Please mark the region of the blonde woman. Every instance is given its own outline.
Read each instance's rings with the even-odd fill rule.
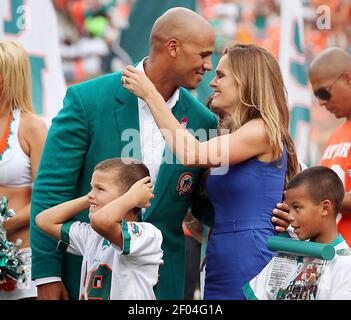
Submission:
[[[192,167],[209,167],[211,171],[206,183],[206,191],[215,209],[215,224],[207,249],[207,260],[204,299],[245,299],[242,286],[264,268],[274,254],[266,248],[266,241],[269,236],[276,235],[271,220],[271,213],[276,204],[282,200],[284,184],[298,172],[299,168],[294,145],[288,133],[289,115],[287,106],[285,90],[279,66],[271,54],[264,49],[254,45],[236,44],[226,49],[216,69],[216,75],[211,84],[215,91],[211,106],[218,110],[221,117],[220,126],[227,129],[227,133],[204,142],[200,142],[177,121],[154,86],[143,73],[130,66],[124,70],[122,80],[126,88],[145,101],[149,107],[157,124],[162,131],[166,142],[184,165]],[[197,120],[188,118],[188,122]]]
[[[45,123],[35,115],[32,104],[31,81],[31,76],[28,56],[21,46],[11,41],[0,41],[0,157],[0,196],[6,196],[8,200],[8,208],[14,209],[16,215],[3,223],[9,241],[14,242],[18,239],[22,239],[21,250],[29,250],[29,225],[32,185],[36,175],[42,150],[47,133],[47,129]],[[32,287],[8,292],[0,291],[0,300],[8,300],[36,298],[36,289],[32,282]]]

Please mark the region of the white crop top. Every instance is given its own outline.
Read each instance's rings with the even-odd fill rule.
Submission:
[[[18,134],[20,121],[21,111],[22,110],[16,109],[12,112],[12,120],[10,124],[10,131],[7,142],[7,147],[4,152],[0,156],[0,185],[10,187],[23,187],[32,186],[31,164],[30,159],[24,152],[20,144]]]

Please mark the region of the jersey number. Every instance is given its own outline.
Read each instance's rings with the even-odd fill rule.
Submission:
[[[110,298],[112,272],[111,268],[107,265],[100,265],[96,270],[91,273],[87,289],[87,296],[88,300],[109,300]]]

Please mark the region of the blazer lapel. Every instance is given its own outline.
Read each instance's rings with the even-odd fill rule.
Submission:
[[[141,161],[142,159],[140,140],[139,119],[138,101],[137,98],[121,85],[120,85],[116,94],[116,99],[118,103],[118,107],[115,111],[115,117],[120,134],[122,150],[121,151],[121,157],[132,157]]]

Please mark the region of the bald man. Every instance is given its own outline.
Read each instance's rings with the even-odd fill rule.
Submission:
[[[342,235],[349,245],[351,245],[351,198],[349,194],[351,190],[351,55],[342,49],[336,47],[332,47],[325,50],[314,59],[311,64],[309,70],[309,75],[313,91],[319,102],[320,106],[324,107],[337,118],[345,118],[346,121],[340,126],[334,130],[329,140],[326,148],[322,156],[320,164],[329,167],[335,171],[344,183],[345,191],[344,199],[341,211],[342,215],[341,219],[338,224],[338,230]]]
[[[151,207],[141,212],[142,220],[152,223],[162,231],[163,236],[164,264],[160,270],[160,280],[157,287],[156,295],[158,299],[182,299],[184,290],[184,236],[181,223],[190,205],[196,216],[197,204],[195,194],[203,169],[187,168],[177,163],[175,156],[165,146],[164,140],[145,103],[134,96],[122,86],[121,72],[117,72],[85,82],[68,88],[63,107],[53,120],[43,152],[32,196],[31,222],[32,275],[38,287],[38,299],[78,299],[80,280],[85,288],[90,299],[109,299],[106,294],[113,283],[109,266],[100,266],[91,278],[80,277],[81,258],[59,250],[55,241],[39,230],[35,223],[35,215],[48,208],[90,192],[90,181],[95,165],[102,160],[114,157],[133,157],[143,161],[149,169],[154,188],[155,197],[151,203]],[[137,64],[137,68],[144,71],[153,82],[174,114],[186,127],[194,130],[203,129],[207,132],[217,127],[217,118],[194,98],[187,89],[195,89],[199,84],[205,72],[213,69],[210,57],[214,49],[215,34],[206,20],[190,10],[183,8],[173,8],[161,16],[154,24],[150,38],[150,51],[148,56]],[[78,220],[88,222],[88,207],[77,216]],[[58,246],[64,249],[70,243]],[[106,191],[101,184],[102,196]],[[70,230],[62,230],[62,234],[67,234]],[[212,214],[210,206],[208,213]]]
[[[320,164],[329,167],[335,171],[344,183],[345,191],[344,199],[341,211],[342,217],[338,224],[338,230],[350,246],[351,244],[351,198],[349,193],[351,190],[351,55],[342,49],[335,47],[330,47],[325,50],[315,57],[311,63],[309,69],[309,77],[313,90],[314,94],[318,100],[320,106],[324,107],[338,118],[345,118],[346,121],[332,133],[322,157]],[[288,209],[286,205],[280,204],[282,210],[275,209],[273,213],[277,216],[273,221],[278,218],[285,220]],[[278,221],[281,226],[283,221]]]

